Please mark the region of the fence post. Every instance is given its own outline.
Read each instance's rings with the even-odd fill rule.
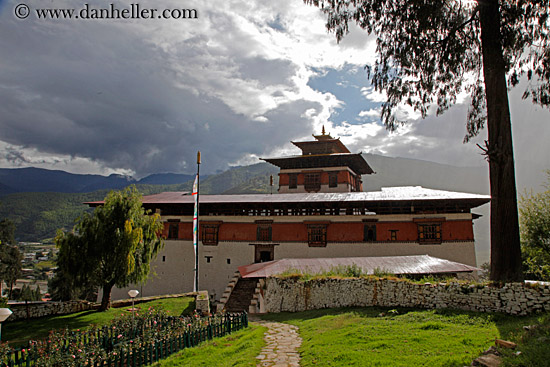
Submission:
[[[158,340],[155,344],[155,361],[158,361],[159,359],[159,344]]]

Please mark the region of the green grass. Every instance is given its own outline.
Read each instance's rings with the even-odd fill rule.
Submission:
[[[550,314],[541,315],[537,320],[532,320],[530,324],[524,326],[531,326],[529,330],[525,330],[521,329],[510,332],[510,340],[516,342],[518,345],[516,349],[505,349],[501,348],[500,351],[504,354],[503,359],[502,367],[531,367],[548,366],[550,363]]]
[[[263,337],[266,328],[252,323],[248,328],[244,329],[221,338],[206,342],[197,347],[186,349],[154,365],[156,367],[187,366],[215,366],[219,367],[234,366],[256,366],[257,362],[255,358],[260,352],[264,344]]]
[[[298,325],[303,342],[300,352],[302,357],[301,366],[321,365],[326,366],[443,366],[447,367],[468,365],[483,351],[494,344],[494,338],[508,338],[513,331],[535,321],[537,317],[523,318],[499,315],[446,310],[434,310],[426,311],[399,309],[397,314],[392,314],[382,308],[363,308],[359,309],[336,309],[266,315],[266,319]]]
[[[65,315],[54,316],[50,316],[37,319],[23,320],[5,323],[2,326],[2,341],[8,341],[12,346],[25,345],[28,340],[36,340],[46,338],[51,330],[67,328],[71,330],[81,329],[87,329],[91,324],[100,325],[107,325],[115,316],[129,312],[130,307],[121,308],[112,308],[105,312],[87,311]],[[158,309],[162,308],[171,315],[190,314],[194,308],[194,297],[183,297],[181,298],[172,298],[162,299],[144,303],[136,304],[136,308],[144,311],[151,307]]]
[[[359,308],[334,309],[264,315],[264,319],[298,325],[303,342],[300,352],[302,357],[301,366],[435,366],[456,367],[468,365],[484,351],[493,345],[496,338],[510,340],[518,343],[517,350],[505,351],[503,367],[536,366],[548,365],[550,358],[550,314],[522,317],[449,310],[431,310],[399,309],[395,311],[385,308]],[[254,323],[248,328],[183,351],[157,364],[156,367],[175,366],[256,366],[256,358],[264,344],[263,335],[266,329]],[[71,329],[83,329],[92,324],[107,325],[114,316],[128,311],[124,308],[110,310],[103,313],[91,311],[69,315],[3,324],[3,340],[24,342],[46,336],[49,330],[67,327]],[[193,309],[193,299],[161,299],[135,306],[142,309],[163,307],[169,314],[178,315]],[[528,331],[522,331],[525,325],[540,325]],[[522,353],[518,356],[514,354],[518,351]]]

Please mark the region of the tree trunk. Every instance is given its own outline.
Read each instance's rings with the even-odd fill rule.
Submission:
[[[115,283],[111,282],[109,283],[104,285],[103,288],[103,292],[101,305],[99,309],[99,311],[105,311],[109,309],[110,308],[111,294],[112,289]]]
[[[491,201],[491,264],[490,279],[496,281],[523,281],[517,202],[511,125],[506,80],[506,72],[501,43],[500,22],[500,13],[498,0],[479,0],[484,81],[487,105],[487,126],[488,132],[487,155],[489,162]]]

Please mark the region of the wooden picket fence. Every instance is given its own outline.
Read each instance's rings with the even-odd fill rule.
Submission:
[[[248,326],[248,317],[247,312],[235,314],[226,314],[219,322],[211,323],[203,327],[192,330],[186,330],[179,334],[152,342],[148,342],[138,345],[130,345],[126,344],[126,348],[117,348],[117,339],[115,335],[109,334],[98,335],[101,347],[108,352],[107,358],[100,361],[88,360],[75,362],[74,366],[130,367],[143,366],[159,361],[185,348],[194,347],[204,341],[223,336]],[[42,365],[37,360],[39,355],[30,349],[19,348],[10,351],[0,362],[0,367],[32,367]],[[139,332],[131,331],[138,334]]]

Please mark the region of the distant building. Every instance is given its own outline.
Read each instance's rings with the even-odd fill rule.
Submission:
[[[362,175],[372,174],[373,170],[360,154],[353,154],[338,140],[323,132],[312,141],[293,143],[302,149],[302,156],[263,159],[280,167],[279,194],[239,195],[200,195],[199,288],[207,290],[215,300],[219,300],[238,267],[266,261],[295,258],[328,258],[415,255],[426,255],[476,267],[473,221],[477,216],[470,210],[490,201],[490,196],[428,189],[420,187],[392,187],[373,192],[363,192]],[[137,286],[143,296],[158,294],[186,292],[193,290],[195,259],[192,240],[193,198],[188,192],[166,192],[143,197],[144,207],[160,214],[165,224],[165,247],[153,264],[155,273],[145,286]],[[126,290],[113,290],[113,298],[127,298]]]

